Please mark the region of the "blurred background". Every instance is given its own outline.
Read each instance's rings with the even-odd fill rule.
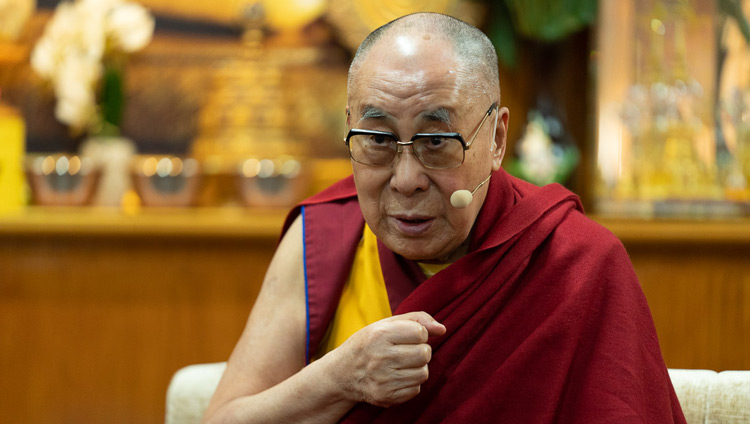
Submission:
[[[750,370],[750,0],[379,0],[196,0],[191,2],[102,0],[0,0],[0,407],[7,422],[162,422],[166,389],[171,375],[183,365],[226,360],[244,325],[273,252],[286,211],[298,201],[352,172],[342,138],[345,134],[346,72],[355,48],[372,29],[409,12],[434,11],[453,15],[484,29],[498,49],[503,104],[511,110],[505,170],[536,184],[562,183],[580,196],[588,213],[624,241],[653,313],[667,367]]]

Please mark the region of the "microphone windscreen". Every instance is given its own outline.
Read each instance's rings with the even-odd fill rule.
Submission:
[[[465,208],[472,202],[473,196],[471,192],[467,190],[457,190],[451,195],[450,200],[451,205],[456,208]]]

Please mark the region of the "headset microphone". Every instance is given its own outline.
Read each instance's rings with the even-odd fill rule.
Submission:
[[[455,208],[461,209],[466,207],[472,202],[473,198],[473,194],[483,185],[489,180],[492,174],[489,174],[487,178],[477,185],[474,190],[470,191],[464,189],[453,192],[450,198],[451,205]]]

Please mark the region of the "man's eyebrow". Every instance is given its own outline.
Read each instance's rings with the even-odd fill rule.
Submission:
[[[385,119],[391,116],[381,109],[377,107],[373,106],[365,106],[363,109],[361,118],[362,120],[367,119]]]
[[[437,121],[445,124],[449,126],[451,125],[451,113],[449,109],[444,107],[439,107],[433,110],[420,113],[421,117],[429,121]]]
[[[451,110],[445,107],[439,107],[429,111],[422,112],[419,117],[428,121],[435,121],[443,123],[449,126],[451,125]],[[391,115],[380,108],[373,106],[364,106],[362,112],[361,120],[370,119],[384,120],[392,117]]]

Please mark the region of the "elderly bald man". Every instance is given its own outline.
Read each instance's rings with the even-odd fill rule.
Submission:
[[[652,319],[625,251],[615,237],[583,216],[578,198],[557,184],[539,188],[511,177],[501,169],[510,112],[501,103],[496,51],[485,35],[474,27],[445,15],[422,13],[402,17],[372,32],[358,49],[350,68],[346,117],[349,132],[344,140],[352,160],[353,175],[293,209],[254,308],[207,412],[205,422],[245,423],[268,422],[577,422],[685,422],[658,346]]]

